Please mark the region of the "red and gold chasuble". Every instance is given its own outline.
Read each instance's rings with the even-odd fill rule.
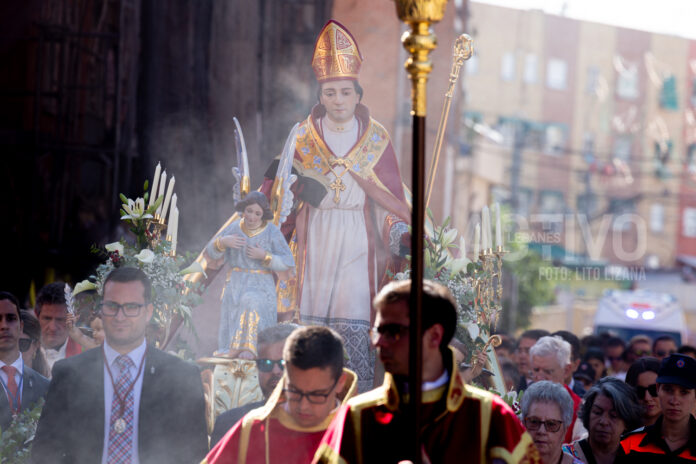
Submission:
[[[450,378],[449,385],[423,393],[423,418],[422,437],[424,450],[431,463],[484,463],[495,462],[512,464],[523,463],[541,463],[540,458],[531,438],[513,412],[498,396],[465,384],[457,374]],[[381,387],[354,398],[337,413],[315,455],[314,463],[342,463],[357,464],[377,462],[382,463],[397,463],[408,458],[403,440],[410,425],[400,407],[401,398],[391,375],[387,373]]]
[[[255,464],[281,463],[286,464],[308,464],[314,455],[326,429],[332,421],[334,414],[330,414],[322,423],[310,428],[298,426],[284,408],[283,381],[281,381],[263,407],[251,411],[228,432],[209,453],[201,464],[222,464],[226,463]],[[356,375],[345,368],[344,372],[348,377],[344,390],[339,395],[343,404],[354,395],[356,388]]]

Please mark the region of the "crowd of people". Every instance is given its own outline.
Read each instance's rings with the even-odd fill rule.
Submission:
[[[0,378],[5,394],[0,396],[0,426],[5,431],[17,414],[46,398],[31,449],[32,462],[94,463],[151,462],[209,463],[242,462],[324,463],[401,462],[410,457],[402,439],[408,434],[409,315],[408,302],[411,284],[409,280],[388,283],[375,298],[376,319],[369,337],[385,372],[382,386],[357,395],[357,374],[346,368],[344,339],[331,328],[283,323],[258,332],[256,363],[263,401],[243,405],[218,415],[213,431],[207,430],[204,394],[198,366],[161,351],[147,343],[147,327],[152,315],[150,281],[139,269],[118,267],[108,277],[99,303],[84,324],[104,329],[83,333],[68,310],[59,283],[47,285],[39,292],[34,310],[23,310],[14,295],[0,292]],[[659,461],[688,462],[696,460],[696,350],[664,336],[652,341],[641,335],[626,342],[606,334],[579,338],[568,332],[551,333],[537,329],[524,331],[516,340],[504,335],[496,354],[507,386],[522,392],[518,415],[498,396],[484,390],[489,374],[481,370],[483,358],[473,353],[474,363],[462,362],[463,345],[453,338],[456,326],[456,306],[447,288],[427,281],[424,285],[422,462],[486,462],[598,463]]]
[[[33,309],[23,309],[15,296],[0,291],[0,379],[5,395],[0,394],[0,431],[6,430],[19,415],[43,404],[35,435],[26,439],[32,463],[208,463],[402,463],[414,458],[408,439],[414,426],[409,409],[409,279],[383,284],[405,265],[410,248],[409,209],[389,135],[361,102],[363,91],[357,80],[362,61],[356,40],[344,26],[332,20],[319,33],[311,63],[317,79],[319,103],[289,137],[291,148],[277,164],[292,165],[298,181],[293,187],[294,208],[280,228],[270,222],[276,213],[268,200],[273,178],[234,205],[240,217],[221,230],[206,247],[207,265],[227,266],[218,333],[198,335],[218,338],[217,354],[253,365],[263,399],[240,403],[209,422],[211,396],[205,397],[202,367],[155,348],[152,342],[152,283],[141,269],[118,266],[106,277],[93,307],[76,297],[74,310],[66,303],[64,283],[50,283],[39,291]],[[696,347],[678,346],[674,338],[637,336],[627,341],[609,334],[579,338],[571,332],[530,329],[515,338],[504,333],[495,351],[505,389],[521,394],[517,411],[488,388],[492,372],[486,369],[487,353],[469,353],[463,340],[453,339],[458,320],[455,301],[447,288],[429,281],[423,282],[421,460],[425,463],[485,462],[526,463],[692,462],[696,460]],[[277,322],[295,314],[303,325]]]

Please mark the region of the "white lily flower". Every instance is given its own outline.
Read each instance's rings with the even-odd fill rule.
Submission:
[[[145,248],[144,248],[134,257],[144,264],[149,264],[153,262],[155,257],[155,256],[154,252],[149,249]]]
[[[468,265],[469,261],[466,257],[462,257],[462,258],[455,259],[452,261],[450,269],[451,269],[451,275],[455,275],[462,271]]]
[[[137,198],[136,200],[128,199],[128,204],[123,204],[122,207],[127,214],[121,217],[121,219],[135,219],[133,220],[141,219],[152,218],[153,216],[149,214],[144,214],[145,208],[145,202],[143,198]]]
[[[92,290],[97,289],[97,285],[94,283],[86,279],[76,284],[76,285],[72,293],[73,297],[80,293],[84,291]]]
[[[118,252],[120,256],[124,256],[124,245],[120,242],[114,242],[105,245],[105,249],[110,252]]]
[[[198,261],[194,261],[193,263],[184,269],[182,269],[179,273],[180,275],[184,275],[196,273],[203,273],[203,274],[207,279],[207,275],[204,270],[202,266]]]
[[[468,332],[472,340],[476,340],[480,333],[480,329],[478,325],[475,323],[471,322],[466,325],[466,327]]]
[[[454,242],[458,234],[458,233],[457,229],[449,229],[443,236],[443,246],[447,247],[448,246]]]

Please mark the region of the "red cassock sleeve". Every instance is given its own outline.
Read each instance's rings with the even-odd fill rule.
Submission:
[[[201,464],[214,464],[233,463],[238,461],[239,447],[242,425],[243,420],[240,420],[232,427],[209,453]]]

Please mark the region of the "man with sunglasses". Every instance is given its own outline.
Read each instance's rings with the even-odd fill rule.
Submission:
[[[696,405],[696,359],[680,354],[673,354],[662,361],[657,379],[657,394],[662,410],[662,414],[653,425],[649,425],[636,430],[621,441],[616,463],[655,463],[662,462],[679,463],[696,462],[696,420],[693,415]]]
[[[283,353],[285,364],[285,374],[263,407],[250,411],[223,438],[210,452],[203,463],[214,464],[233,462],[241,464],[264,463],[303,464],[311,461],[326,429],[339,406],[352,396],[356,389],[356,375],[344,367],[344,347],[340,335],[328,327],[310,326],[295,330],[286,341]]]
[[[259,385],[263,394],[264,400],[247,404],[222,413],[216,419],[210,442],[212,447],[218,443],[227,432],[248,412],[262,406],[269,398],[276,386],[283,377],[285,362],[282,358],[283,348],[286,340],[294,330],[298,328],[297,324],[283,323],[266,329],[258,333],[257,337],[258,355],[256,361]]]
[[[144,272],[135,268],[124,267],[113,270],[105,279],[102,302],[99,306],[105,333],[104,344],[74,357],[56,362],[53,371],[53,377],[37,430],[32,452],[32,462],[37,463],[91,464],[96,463],[192,463],[202,458],[207,450],[205,404],[199,371],[197,367],[146,344],[145,333],[153,312],[151,283]]]
[[[663,335],[658,337],[654,340],[652,348],[652,352],[653,356],[661,361],[666,358],[672,354],[676,353],[678,348],[676,342],[674,338],[668,335]]]
[[[455,301],[447,288],[431,281],[423,281],[422,345],[423,349],[422,424],[423,462],[439,463],[480,462],[539,462],[538,453],[531,439],[511,409],[497,396],[465,384],[457,373],[457,367],[449,344],[454,334],[457,322]],[[315,457],[314,463],[395,463],[410,459],[404,438],[413,426],[403,405],[408,401],[409,349],[409,301],[411,286],[410,280],[390,282],[379,292],[372,303],[377,312],[371,340],[386,371],[384,382],[381,387],[356,397],[340,410],[325,435]]]
[[[30,410],[39,399],[44,398],[48,389],[49,380],[39,374],[24,364],[20,351],[20,338],[23,328],[21,320],[18,300],[9,292],[0,292],[0,379],[4,394],[0,394],[0,429],[4,430],[10,425],[15,415],[24,410]]]

